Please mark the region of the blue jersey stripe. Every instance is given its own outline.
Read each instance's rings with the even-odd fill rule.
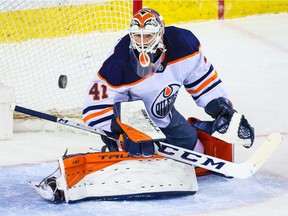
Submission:
[[[83,115],[87,113],[92,110],[96,110],[108,108],[114,106],[110,104],[103,104],[101,105],[96,105],[90,106],[84,109],[82,113]]]
[[[215,87],[222,82],[220,79],[219,80],[210,86],[204,91],[200,94],[196,96],[192,96],[194,100],[195,100],[199,99],[202,95],[208,92],[214,88]]]
[[[212,71],[213,73],[214,68],[212,64],[211,65],[207,73],[205,73],[205,75],[200,78],[196,81],[192,83],[184,85],[186,89],[188,89],[192,88],[196,86],[208,77],[211,73]]]
[[[103,122],[110,120],[113,118],[114,114],[112,114],[110,115],[105,117],[97,120],[95,121],[90,122],[88,125],[92,127]]]

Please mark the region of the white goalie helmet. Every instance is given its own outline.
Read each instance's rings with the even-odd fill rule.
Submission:
[[[138,51],[139,55],[138,59],[142,67],[146,67],[150,65],[150,61],[151,62],[155,56],[157,49],[165,53],[165,47],[163,43],[163,37],[165,25],[164,24],[163,19],[159,14],[159,13],[152,9],[147,8],[143,8],[136,13],[133,17],[130,24],[130,28],[128,30],[131,41],[131,45],[133,49]]]

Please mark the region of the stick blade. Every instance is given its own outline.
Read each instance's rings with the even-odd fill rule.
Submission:
[[[208,155],[203,154],[168,144],[163,142],[159,142],[159,145],[155,145],[156,152],[160,155],[181,162],[204,168],[224,175],[229,177],[233,177],[241,179],[245,179],[252,176],[267,160],[273,153],[278,147],[282,141],[282,135],[279,133],[271,133],[266,139],[247,161],[240,163],[236,163],[224,160]]]
[[[252,167],[251,175],[255,173],[268,159],[280,145],[283,139],[282,135],[280,133],[276,132],[269,134],[266,138],[264,142],[257,150],[248,160],[246,163],[249,164],[250,167]]]

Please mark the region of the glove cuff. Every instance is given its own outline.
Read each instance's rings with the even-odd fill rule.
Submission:
[[[235,111],[233,108],[233,104],[228,99],[221,97],[214,99],[209,102],[206,106],[205,108],[205,112],[213,118],[215,119],[220,115],[228,113],[235,112]]]

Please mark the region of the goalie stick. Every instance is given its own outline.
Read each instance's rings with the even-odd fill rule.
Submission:
[[[29,115],[50,121],[64,125],[75,128],[87,131],[101,135],[110,136],[111,133],[108,132],[103,130],[87,126],[87,125],[70,120],[66,118],[62,118],[58,117],[45,113],[37,111],[27,108],[16,105],[15,104],[14,111]]]
[[[161,141],[156,142],[155,146],[156,154],[158,154],[174,160],[193,165],[207,169],[230,177],[241,178],[247,178],[254,174],[267,160],[270,156],[275,151],[282,141],[282,134],[275,132],[268,135],[264,142],[260,146],[252,155],[248,160],[242,163],[235,163],[220,159],[215,157],[189,150],[184,149],[176,146],[171,145]],[[103,131],[99,129],[95,129],[91,127],[63,118],[59,118],[55,116],[26,108],[22,107],[16,105],[14,109],[15,111],[30,115],[64,125],[84,130],[101,135],[108,136],[108,132]]]
[[[225,176],[238,178],[242,179],[247,178],[253,175],[267,160],[278,147],[282,141],[282,134],[275,132],[267,136],[264,142],[260,146],[252,155],[249,159],[242,163],[235,163],[224,160],[211,156],[203,154],[193,151],[185,149],[162,142],[159,142],[157,146],[155,146],[156,152],[159,155],[185,163],[204,168],[217,173],[224,174]]]
[[[108,131],[102,130],[98,128],[94,128],[86,125],[82,123],[76,122],[66,118],[62,118],[58,117],[45,113],[34,110],[16,105],[11,108],[11,109],[17,112],[18,112],[36,117],[64,125],[75,128],[91,132],[99,135],[103,135],[108,137],[109,138],[117,141],[118,139],[118,135],[117,137],[112,133]],[[140,110],[136,113],[133,113],[139,116],[138,120],[141,120],[144,125],[146,125],[146,129],[150,126],[151,129],[146,130],[145,133],[149,134],[151,139],[154,140],[163,140],[166,138],[165,137],[159,128],[155,125],[153,123],[149,118],[144,110]]]

